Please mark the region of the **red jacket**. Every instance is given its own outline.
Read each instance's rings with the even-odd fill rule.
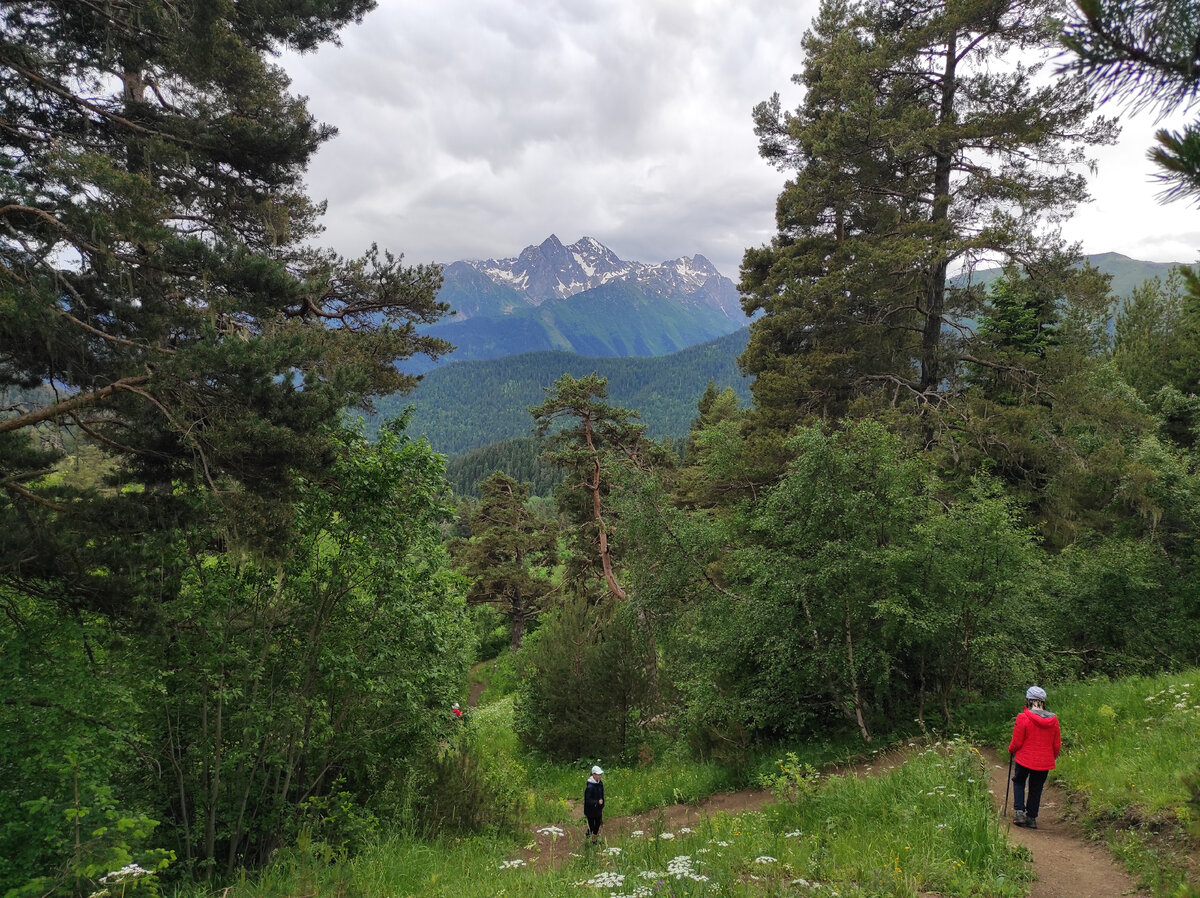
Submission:
[[[1017,715],[1008,751],[1022,767],[1033,770],[1050,770],[1054,768],[1056,759],[1061,749],[1061,738],[1059,721],[1052,712],[1027,708]]]

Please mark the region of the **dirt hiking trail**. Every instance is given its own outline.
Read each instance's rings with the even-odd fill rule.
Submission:
[[[1010,840],[1027,848],[1032,853],[1035,878],[1030,894],[1031,898],[1099,898],[1137,894],[1137,884],[1101,845],[1086,840],[1082,831],[1069,817],[1066,797],[1061,787],[1050,781],[1043,792],[1037,831],[1013,826],[1010,794],[1006,820]],[[1002,808],[1008,784],[1008,759],[990,749],[981,752],[988,764],[992,788],[998,809]]]
[[[1100,845],[1087,841],[1079,827],[1068,818],[1065,795],[1059,786],[1048,782],[1043,795],[1038,831],[1011,826],[1011,798],[1005,822],[1010,840],[1029,849],[1035,878],[1029,898],[1110,898],[1137,894],[1137,884]],[[717,813],[734,814],[757,811],[775,800],[768,791],[751,789],[716,794],[696,805],[676,804],[641,814],[606,819],[601,832],[605,838],[628,835],[635,830],[675,830]],[[556,867],[566,863],[571,854],[584,850],[581,801],[570,801],[577,823],[563,827],[563,835],[538,830],[548,828],[543,825],[531,827],[532,840],[522,853],[526,862],[539,867]],[[997,815],[1001,813],[1007,779],[1007,758],[1002,762],[998,753],[987,749],[981,753],[988,767]],[[838,774],[865,776],[879,775],[903,762],[905,753],[897,750],[864,763],[835,770]],[[922,898],[941,898],[931,893]]]

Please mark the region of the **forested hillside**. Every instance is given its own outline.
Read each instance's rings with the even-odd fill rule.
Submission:
[[[411,433],[428,438],[435,451],[454,458],[497,441],[529,436],[534,425],[528,409],[542,401],[548,388],[565,372],[578,377],[595,372],[606,378],[611,400],[639,412],[650,437],[683,439],[696,415],[696,404],[710,380],[720,388],[731,387],[741,400],[749,401],[749,384],[738,368],[737,359],[748,339],[747,329],[666,356],[623,358],[590,358],[567,352],[528,353],[491,360],[448,364],[426,374],[412,394],[378,401],[376,422],[412,406]]]

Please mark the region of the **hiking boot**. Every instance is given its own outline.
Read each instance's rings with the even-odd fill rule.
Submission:
[[[1027,817],[1026,812],[1023,810],[1015,810],[1014,813],[1013,825],[1020,827],[1028,826],[1031,819]]]
[[[1026,817],[1025,826],[1030,829],[1038,829],[1036,818],[1030,817]]]

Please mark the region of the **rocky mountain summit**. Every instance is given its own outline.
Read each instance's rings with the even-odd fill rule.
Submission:
[[[655,264],[623,260],[596,239],[587,236],[568,246],[553,234],[540,244],[528,246],[515,258],[457,261],[443,267],[444,284],[438,298],[452,306],[452,315],[426,330],[457,345],[458,349],[444,361],[491,358],[537,350],[564,350],[605,357],[663,355],[727,334],[747,325],[735,285],[699,253]]]
[[[468,261],[464,264],[484,275],[496,284],[509,287],[524,296],[531,305],[537,306],[549,301],[566,299],[613,282],[633,282],[658,288],[664,292],[693,293],[702,289],[714,278],[736,299],[736,289],[704,256],[681,257],[656,264],[622,260],[610,249],[587,235],[569,246],[563,245],[557,236],[552,234],[539,245],[526,247],[516,258]]]

